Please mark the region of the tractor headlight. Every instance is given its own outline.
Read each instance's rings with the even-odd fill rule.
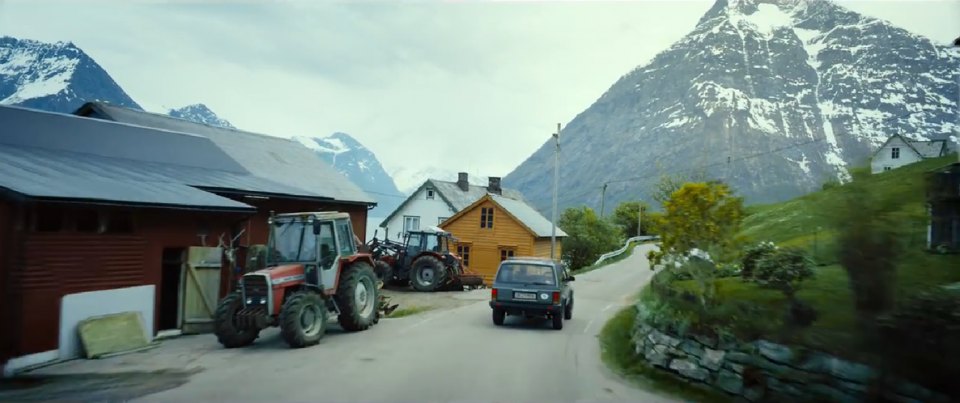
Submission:
[[[247,305],[249,305],[253,304],[253,299],[251,298],[246,298],[246,301],[245,301]]]
[[[261,297],[259,302],[260,302],[261,305],[265,305],[267,301],[266,297]]]
[[[541,297],[539,298],[545,300],[549,298],[549,295],[546,293],[541,293],[539,296]]]

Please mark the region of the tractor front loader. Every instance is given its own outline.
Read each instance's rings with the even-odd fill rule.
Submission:
[[[348,213],[309,212],[275,215],[268,220],[270,230],[265,263],[266,268],[243,275],[238,289],[221,300],[215,312],[215,334],[221,344],[228,348],[242,347],[251,344],[258,338],[260,331],[268,327],[280,327],[282,339],[292,347],[299,348],[317,344],[326,332],[328,318],[335,314],[341,327],[348,331],[363,331],[379,321],[380,292],[371,254],[358,253],[350,218]]]

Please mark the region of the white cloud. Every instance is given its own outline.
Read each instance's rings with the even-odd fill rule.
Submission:
[[[279,136],[326,135],[335,131],[349,132],[377,154],[389,171],[438,168],[504,176],[544,143],[559,121],[565,124],[598,98],[617,78],[646,61],[691,30],[713,1],[560,2],[546,3],[509,2],[455,3],[423,2],[258,2],[64,1],[12,0],[0,3],[0,34],[50,41],[71,40],[96,59],[133,98],[148,107],[155,105],[170,107],[202,102],[240,128]],[[958,2],[911,2],[841,2],[852,9],[890,20],[908,29],[935,38],[953,34],[947,21],[960,20]]]

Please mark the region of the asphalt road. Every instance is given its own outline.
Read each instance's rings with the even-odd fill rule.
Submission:
[[[265,331],[255,345],[237,350],[220,349],[204,356],[203,371],[192,376],[186,384],[136,400],[144,402],[202,401],[431,402],[656,402],[673,400],[637,388],[619,379],[601,363],[597,335],[608,318],[627,303],[652,275],[643,256],[649,247],[641,246],[631,257],[602,269],[579,275],[574,282],[576,303],[573,318],[559,331],[551,329],[547,322],[528,322],[521,318],[509,317],[504,328],[492,325],[491,311],[483,295],[478,295],[475,302],[457,308],[430,312],[403,318],[385,319],[368,331],[351,334],[332,329],[319,345],[303,349],[288,349],[275,331]],[[489,290],[473,291],[486,295]]]

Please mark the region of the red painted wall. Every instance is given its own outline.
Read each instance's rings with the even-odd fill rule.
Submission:
[[[10,210],[6,204],[0,204],[0,263],[10,251],[20,253],[23,257],[13,259],[12,281],[6,295],[0,294],[7,315],[0,330],[0,342],[6,342],[7,350],[0,349],[0,363],[6,358],[58,349],[60,299],[67,294],[133,286],[152,285],[156,286],[154,328],[159,327],[162,256],[164,248],[186,248],[192,246],[217,246],[221,232],[228,242],[233,228],[247,228],[237,242],[243,246],[266,243],[268,234],[266,221],[271,209],[276,213],[307,211],[341,211],[350,213],[355,232],[361,239],[365,239],[367,212],[366,206],[309,202],[296,200],[280,200],[240,199],[246,203],[258,207],[258,214],[196,212],[156,209],[124,210],[134,212],[135,232],[128,234],[107,234],[81,233],[74,230],[42,233],[30,230],[33,207],[25,211],[24,221],[27,226],[22,250],[17,250],[5,236],[10,226]],[[234,282],[233,271],[226,266],[222,275],[221,296],[228,292]],[[65,225],[70,228],[76,218],[76,207],[64,207]],[[198,235],[201,231],[207,234],[205,241]],[[108,213],[118,209],[105,209]]]

